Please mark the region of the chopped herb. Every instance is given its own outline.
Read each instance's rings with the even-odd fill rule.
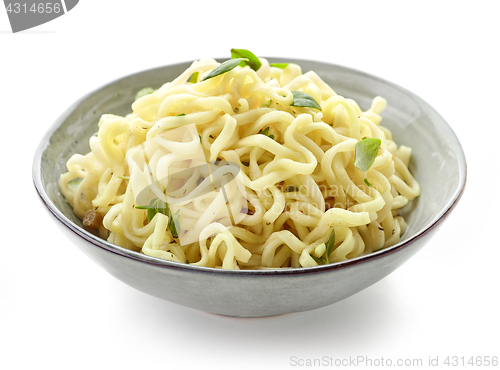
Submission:
[[[123,180],[128,180],[126,181],[130,180],[130,176],[118,176],[119,178]]]
[[[186,259],[186,264],[190,264],[190,263],[188,259]]]
[[[325,255],[319,258],[313,256],[313,259],[319,264],[329,264],[329,257],[333,250],[335,242],[335,233],[333,229],[332,232],[326,244],[326,248]]]
[[[270,63],[270,66],[273,67],[283,69],[287,67],[289,63]]]
[[[335,233],[333,229],[329,239],[326,245],[326,252],[325,254],[326,258],[328,264],[329,262],[329,257],[333,250],[335,242]]]
[[[201,80],[202,81],[215,77],[230,71],[240,64],[240,62],[244,61],[248,61],[248,59],[242,58],[238,58],[234,59],[230,59],[222,63],[214,69]]]
[[[179,220],[180,210],[179,210],[173,214],[169,219],[169,221],[168,226],[174,238],[178,238],[179,231],[181,230]]]
[[[238,113],[239,111],[239,110],[237,107],[233,109],[234,113]]]
[[[168,204],[167,204],[163,201],[157,198],[155,198],[151,200],[149,205],[145,206],[137,206],[134,208],[139,209],[145,209],[147,210],[147,214],[148,222],[152,222],[151,221],[157,213],[160,213],[165,215],[168,216],[170,215],[170,210]]]
[[[362,172],[366,172],[374,162],[381,144],[381,140],[377,138],[368,138],[360,141],[356,144],[355,151],[355,155],[354,166],[361,170]]]
[[[177,116],[185,116],[186,114],[187,113],[183,113],[176,115]]]
[[[231,58],[233,59],[238,58],[242,59],[246,59],[246,61],[242,61],[240,64],[242,67],[247,65],[252,69],[256,71],[261,67],[261,63],[259,59],[251,52],[247,50],[243,49],[233,49],[235,48],[231,49]]]
[[[298,191],[298,188],[297,187],[293,185],[289,185],[288,187],[287,185],[286,192],[294,192]]]
[[[272,102],[272,100],[269,100],[269,101],[261,106],[261,108],[269,108]]]
[[[190,83],[196,83],[198,79],[199,72],[194,72],[191,76],[189,80]]]
[[[199,134],[200,143],[202,143],[202,141],[201,134]]]
[[[91,136],[98,137],[98,132],[96,132]]]
[[[372,185],[368,180],[367,178],[364,178],[364,181],[367,186],[372,187]]]
[[[83,179],[81,178],[75,178],[71,180],[67,183],[68,188],[72,191],[75,192],[78,186]]]
[[[267,136],[272,139],[274,140],[274,135],[270,134],[269,133],[269,127],[265,127],[267,128],[263,130],[261,130],[257,133],[260,134]]]
[[[312,96],[303,92],[299,91],[292,91],[293,97],[293,101],[291,105],[291,106],[300,107],[307,107],[316,109],[321,110],[321,107]]]
[[[151,200],[149,205],[145,206],[136,206],[135,209],[147,209],[147,214],[148,222],[152,222],[151,221],[157,213],[165,214],[169,219],[168,226],[174,238],[178,238],[178,233],[181,229],[179,219],[180,209],[174,214],[172,215],[168,204],[157,198]]]
[[[150,87],[145,87],[137,92],[135,99],[136,100],[146,95],[150,94],[154,92],[154,89]]]

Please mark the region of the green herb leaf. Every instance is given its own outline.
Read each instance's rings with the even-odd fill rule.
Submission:
[[[135,99],[136,100],[146,95],[153,93],[155,90],[153,88],[149,87],[145,87],[137,92]]]
[[[98,132],[96,132],[91,136],[98,137]]]
[[[81,182],[84,179],[80,178],[75,178],[71,180],[67,183],[68,188],[72,191],[74,192],[76,191],[78,186]]]
[[[157,198],[155,198],[151,200],[149,205],[145,206],[137,206],[134,208],[139,209],[145,209],[147,210],[147,214],[148,222],[152,222],[151,221],[157,213],[160,213],[165,215],[168,216],[170,215],[170,210],[168,206],[165,202]]]
[[[198,79],[199,72],[194,72],[191,76],[189,80],[190,83],[196,83]]]
[[[316,109],[321,110],[321,107],[312,96],[303,92],[299,91],[292,91],[293,97],[293,102],[290,106],[301,107],[307,107]]]
[[[224,62],[211,71],[211,72],[202,79],[202,81],[215,77],[230,71],[240,64],[243,61],[248,61],[248,59],[244,58],[238,58],[234,59],[230,59]]]
[[[261,134],[267,136],[272,139],[274,140],[274,135],[270,134],[269,133],[269,127],[267,127],[263,130],[260,130],[258,134]]]
[[[365,178],[364,181],[367,186],[372,187],[372,186],[371,182],[370,184],[367,178]]]
[[[168,226],[174,238],[178,238],[179,231],[181,230],[179,221],[180,209],[174,214],[172,215],[168,204],[157,198],[151,200],[149,205],[145,206],[136,206],[135,209],[143,209],[147,210],[147,214],[148,222],[152,222],[151,221],[157,213],[165,214],[169,219]]]
[[[272,102],[272,100],[269,100],[269,101],[261,106],[261,108],[269,108]]]
[[[242,61],[240,64],[242,67],[246,65],[247,65],[251,68],[256,71],[261,67],[261,63],[257,57],[251,52],[247,50],[243,49],[233,49],[235,48],[231,49],[231,57],[232,59],[239,58],[243,58],[248,60],[246,61]]]
[[[310,256],[319,264],[329,264],[329,257],[333,250],[335,242],[335,235],[334,230],[332,230],[332,234],[330,235],[329,239],[326,244],[326,248],[325,255],[319,258],[314,256]]]
[[[321,257],[319,258],[314,256],[310,256],[319,264],[327,264],[327,262],[325,258],[326,257]]]
[[[176,115],[177,116],[185,116],[186,114],[187,113],[183,113]]]
[[[270,66],[273,67],[279,68],[282,69],[286,68],[289,64],[290,63],[270,63]]]
[[[239,111],[239,107],[238,109],[237,107],[233,109],[234,113],[238,113]]]
[[[177,211],[177,212],[172,215],[169,219],[169,221],[168,226],[174,238],[178,238],[180,230],[181,230],[179,220],[180,210]]]
[[[327,265],[329,262],[329,257],[333,250],[335,242],[335,233],[333,229],[332,232],[326,245],[326,250],[325,254]]]
[[[354,166],[361,170],[362,172],[366,172],[374,162],[381,144],[381,140],[377,138],[368,138],[360,141],[356,144],[355,151],[355,155]]]

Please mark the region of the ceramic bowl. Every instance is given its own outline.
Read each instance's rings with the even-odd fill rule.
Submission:
[[[346,298],[377,282],[392,272],[416,253],[428,242],[457,203],[464,189],[466,178],[466,162],[460,143],[451,128],[435,110],[414,94],[390,82],[346,67],[306,60],[288,60],[301,65],[303,72],[313,70],[339,94],[357,101],[363,110],[368,108],[374,96],[379,95],[387,99],[388,105],[383,114],[383,125],[391,129],[396,143],[412,147],[413,153],[410,169],[421,185],[422,195],[403,211],[409,227],[399,244],[371,254],[343,262],[309,268],[273,270],[233,271],[199,267],[162,260],[131,251],[109,243],[86,231],[58,189],[58,178],[65,170],[65,162],[74,153],[88,153],[88,138],[96,131],[98,119],[104,113],[127,114],[137,91],[146,86],[157,88],[164,82],[172,80],[189,66],[189,62],[152,69],[127,76],[98,89],[79,100],[63,113],[42,140],[34,158],[33,178],[36,189],[44,205],[61,229],[84,253],[118,279],[139,290],[175,303],[208,312],[233,316],[268,316],[309,310],[329,305]],[[272,57],[269,62],[283,62]]]

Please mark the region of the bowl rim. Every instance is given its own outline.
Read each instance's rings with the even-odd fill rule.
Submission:
[[[396,84],[366,72],[349,67],[322,61],[293,58],[286,58],[287,62],[296,64],[307,63],[319,64],[365,77],[389,86],[418,99],[420,105],[433,112],[440,121],[440,128],[446,130],[449,135],[455,139],[454,147],[458,165],[459,182],[455,191],[446,204],[431,221],[409,238],[390,247],[350,259],[325,265],[309,267],[249,270],[232,270],[200,266],[165,260],[129,250],[104,240],[75,224],[64,215],[54,204],[50,199],[42,183],[41,168],[41,159],[50,142],[52,136],[78,106],[91,96],[111,85],[138,75],[164,69],[184,66],[188,67],[193,62],[192,60],[159,66],[131,73],[113,80],[91,91],[80,98],[67,108],[54,122],[42,138],[35,152],[32,168],[33,183],[42,203],[55,218],[71,231],[89,243],[106,251],[130,259],[163,268],[213,274],[236,274],[240,276],[265,276],[270,275],[287,276],[322,273],[328,271],[337,270],[364,263],[387,256],[407,247],[437,227],[454,208],[463,195],[467,178],[467,165],[465,155],[461,144],[452,128],[434,108],[414,93]],[[270,61],[282,61],[285,57],[262,57]],[[229,58],[214,58],[220,62]]]

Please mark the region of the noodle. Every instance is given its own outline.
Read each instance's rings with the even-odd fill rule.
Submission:
[[[398,210],[420,194],[420,187],[408,169],[412,149],[394,144],[390,131],[379,124],[387,101],[377,96],[368,111],[362,111],[355,101],[339,96],[315,72],[302,73],[300,66],[291,63],[283,68],[271,66],[265,58],[259,58],[261,65],[257,72],[248,66],[238,66],[212,78],[203,79],[221,64],[212,59],[197,60],[177,78],[156,90],[137,99],[132,105],[132,112],[124,117],[105,113],[98,122],[99,132],[89,139],[90,151],[87,155],[75,154],[67,161],[68,172],[61,175],[59,185],[62,193],[81,219],[89,210],[104,216],[98,228],[99,235],[111,243],[158,258],[200,266],[229,269],[253,269],[314,266],[354,258],[398,243],[407,226]],[[362,170],[355,164],[359,142],[377,138],[380,145],[368,169]],[[295,104],[303,95],[319,107]]]

